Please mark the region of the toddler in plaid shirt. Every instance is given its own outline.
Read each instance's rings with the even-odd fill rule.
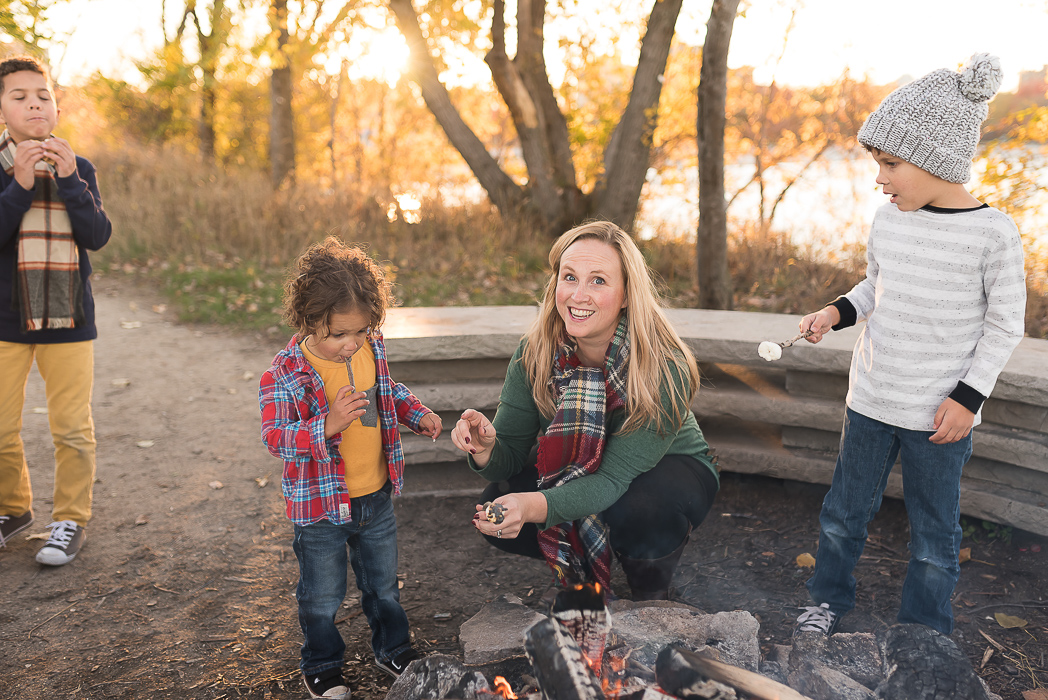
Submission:
[[[395,677],[418,655],[411,646],[408,619],[398,599],[396,523],[391,497],[400,493],[403,481],[404,455],[397,428],[400,423],[435,440],[443,430],[438,416],[424,406],[403,384],[391,382],[380,328],[393,297],[381,268],[362,251],[331,237],[304,252],[285,286],[285,321],[297,331],[284,350],[278,353],[260,381],[261,436],[271,454],[284,460],[282,488],[287,514],[294,524],[294,547],[301,573],[296,595],[303,635],[300,666],[310,697],[343,698],[351,692],[341,674],[345,644],[335,624],[335,616],[346,594],[347,564],[352,564],[364,614],[372,631],[372,647],[377,665]]]

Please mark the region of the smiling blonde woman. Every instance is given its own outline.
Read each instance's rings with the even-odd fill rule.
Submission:
[[[555,242],[550,254],[551,276],[536,320],[511,359],[497,412],[492,421],[476,410],[466,409],[452,432],[453,443],[468,454],[469,466],[492,483],[480,499],[502,505],[501,522],[483,517],[480,504],[474,517],[475,528],[502,550],[545,559],[562,585],[595,581],[609,590],[612,555],[618,558],[635,600],[668,599],[672,575],[693,529],[705,519],[719,486],[713,457],[689,407],[700,378],[695,360],[663,314],[651,275],[636,244],[621,228],[609,222],[591,222],[569,230]]]

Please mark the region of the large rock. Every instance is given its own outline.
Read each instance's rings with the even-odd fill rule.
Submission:
[[[512,595],[503,595],[485,606],[475,615],[461,625],[459,634],[465,663],[472,665],[487,664],[518,656],[524,656],[524,630],[536,622],[547,617],[524,605],[521,599]]]
[[[758,639],[759,623],[749,612],[739,611],[708,614],[687,605],[663,602],[636,603],[619,600],[611,604],[612,629],[608,639],[608,649],[623,645],[632,651],[631,659],[645,666],[652,667],[660,650],[672,643],[678,643],[696,651],[705,651],[725,662],[756,673],[759,664],[760,652]]]
[[[489,700],[493,697],[491,687],[486,678],[479,672],[466,668],[459,660],[447,655],[432,655],[410,663],[403,674],[394,682],[386,696],[386,700],[442,700],[446,698],[454,698],[460,700]]]
[[[789,657],[790,678],[810,664],[815,663],[843,673],[858,683],[870,689],[875,689],[884,676],[880,650],[876,637],[867,633],[845,633],[828,636],[815,632],[805,632],[795,635]]]

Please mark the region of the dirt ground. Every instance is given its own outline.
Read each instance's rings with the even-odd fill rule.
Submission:
[[[258,441],[257,380],[285,339],[178,325],[152,291],[107,274],[96,281],[100,335],[96,345],[95,419],[99,446],[93,517],[82,554],[64,568],[41,567],[32,559],[41,541],[19,535],[0,555],[0,698],[286,699],[307,697],[296,671],[300,638],[293,595],[298,573],[279,493],[280,465]],[[693,536],[676,575],[676,598],[707,611],[745,609],[760,619],[762,647],[787,643],[808,572],[795,564],[797,555],[814,552],[823,487],[725,474],[722,490],[707,521]],[[397,501],[402,597],[419,651],[461,655],[457,634],[460,624],[501,593],[512,593],[536,605],[551,580],[544,563],[504,555],[485,545],[469,523],[480,482],[459,465],[409,468],[405,496]],[[959,629],[952,635],[992,689],[1007,700],[1023,698],[1023,691],[1048,686],[1048,595],[1048,539],[1016,531],[1007,542],[983,529],[978,541],[966,540],[973,560],[964,564],[955,602]],[[842,622],[842,631],[873,631],[893,622],[907,557],[905,516],[901,503],[888,500],[872,529],[870,545],[858,569],[859,607]],[[23,430],[34,483],[36,523],[27,531],[36,537],[49,523],[52,462],[41,381],[34,371],[27,393]],[[367,626],[351,593],[340,625],[348,645],[346,671],[357,700],[383,699],[392,681],[373,666]],[[1025,627],[1002,628],[995,612],[1026,620]]]

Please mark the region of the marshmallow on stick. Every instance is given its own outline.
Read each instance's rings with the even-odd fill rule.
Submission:
[[[758,347],[758,354],[767,361],[774,361],[781,358],[783,348],[792,346],[797,341],[808,337],[812,335],[812,331],[808,330],[786,341],[779,343],[768,341],[761,342]]]

